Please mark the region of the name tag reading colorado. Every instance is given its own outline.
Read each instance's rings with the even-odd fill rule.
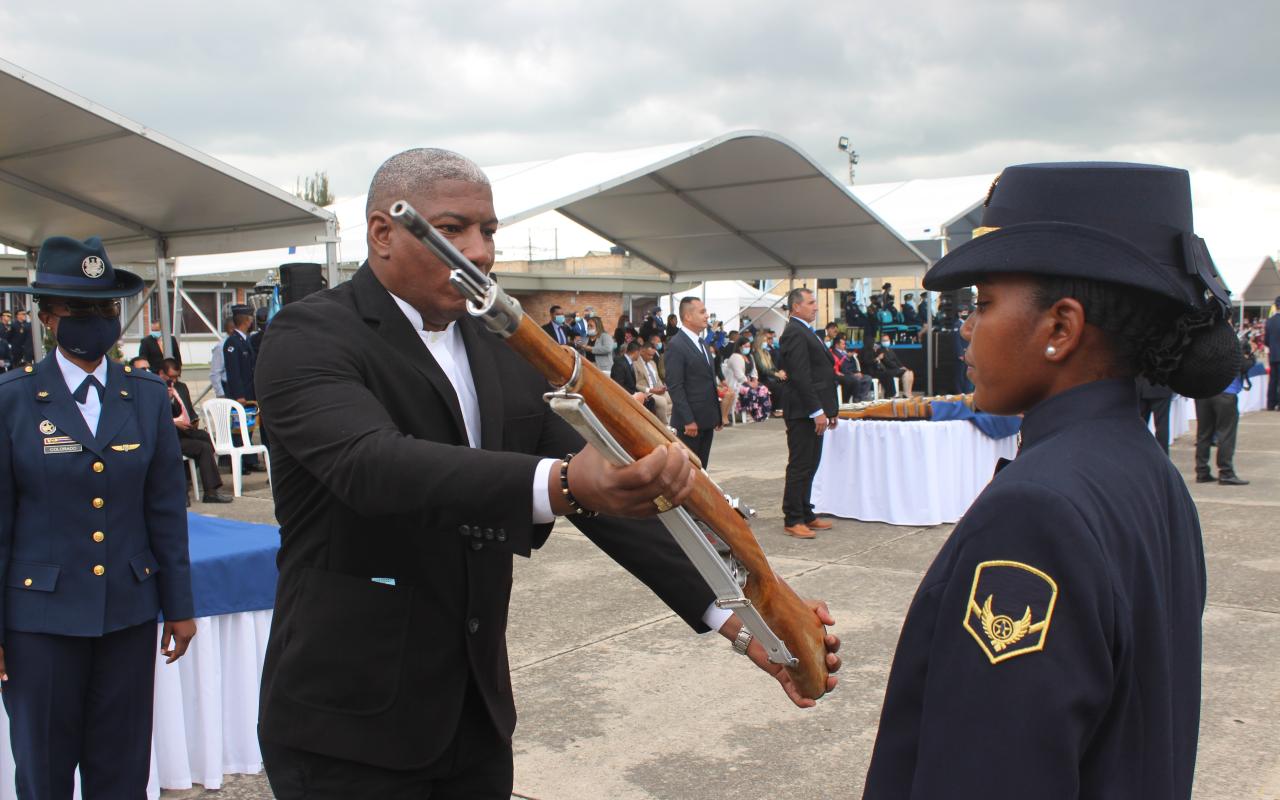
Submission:
[[[75,441],[71,436],[49,436],[44,438],[43,450],[45,455],[67,453],[77,453],[83,451],[83,446]]]

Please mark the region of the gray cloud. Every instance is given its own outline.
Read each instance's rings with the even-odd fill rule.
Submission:
[[[378,161],[400,148],[428,143],[451,147],[489,164],[703,138],[738,127],[762,127],[781,133],[806,148],[839,175],[845,166],[834,139],[848,133],[863,157],[860,181],[989,172],[1013,161],[1058,158],[1163,158],[1183,166],[1218,170],[1280,188],[1280,114],[1270,33],[1280,29],[1280,4],[1261,0],[1206,5],[1180,2],[878,2],[537,2],[435,3],[400,0],[363,7],[343,2],[106,3],[22,1],[0,10],[0,44],[4,57],[149,126],[284,186],[314,169],[327,169],[339,194],[360,194]]]

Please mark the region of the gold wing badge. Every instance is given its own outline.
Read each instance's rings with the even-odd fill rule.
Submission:
[[[987,561],[977,566],[963,624],[992,664],[1025,654],[1044,649],[1058,591],[1057,583],[1041,570],[1020,562],[1006,561]],[[984,596],[985,600],[980,607],[976,598]],[[1019,606],[1023,607],[1020,617],[1015,609]]]

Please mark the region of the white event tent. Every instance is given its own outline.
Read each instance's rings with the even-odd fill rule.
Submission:
[[[871,277],[885,273],[922,274],[928,260],[805,153],[781,137],[762,131],[737,131],[705,141],[602,153],[580,153],[559,158],[485,168],[493,184],[495,207],[502,225],[510,225],[554,211],[652,264],[675,281],[811,277]],[[215,258],[179,259],[178,276],[243,269],[270,269],[285,261],[309,261],[307,247],[290,254],[280,250]],[[340,221],[340,259],[344,264],[364,260],[363,196],[332,206]]]
[[[0,173],[0,243],[24,251],[31,262],[40,243],[49,235],[101,236],[114,262],[155,264],[164,339],[170,335],[166,258],[336,241],[336,218],[329,212],[128,119],[4,60],[0,62]],[[326,262],[337,264],[331,247]],[[37,330],[34,341],[38,350],[41,340]]]

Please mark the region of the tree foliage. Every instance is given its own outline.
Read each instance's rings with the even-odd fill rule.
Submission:
[[[336,200],[331,192],[327,171],[316,171],[313,175],[305,178],[299,177],[296,184],[295,195],[318,206],[329,206]]]

